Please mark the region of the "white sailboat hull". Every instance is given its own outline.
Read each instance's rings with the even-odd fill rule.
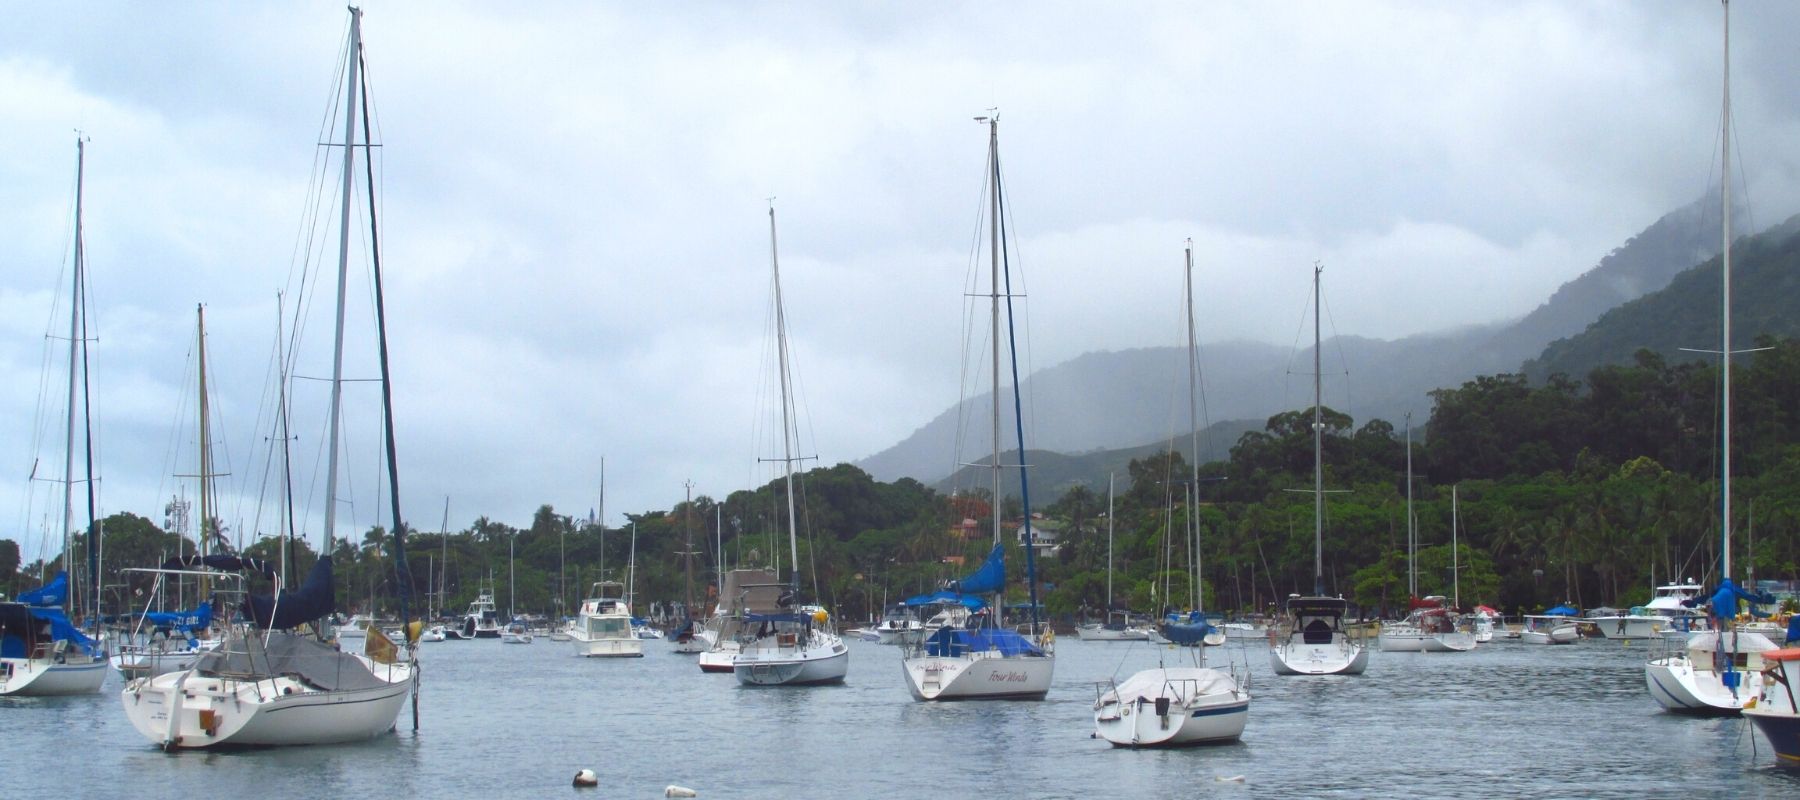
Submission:
[[[51,658],[0,658],[0,696],[57,696],[91,694],[98,692],[108,672],[108,660],[79,656],[79,663],[66,663],[77,659],[71,656],[63,663],[57,663]]]
[[[902,659],[902,666],[909,690],[915,699],[924,701],[978,699],[1041,699],[1048,693],[1054,670],[1054,657],[1033,655],[1005,656],[985,651],[956,656],[920,656]]]
[[[1271,648],[1271,666],[1277,675],[1328,675],[1341,674],[1352,675],[1365,673],[1370,653],[1367,648],[1352,642],[1340,633],[1329,643],[1307,644],[1297,634]]]
[[[407,664],[384,665],[369,663],[371,669],[386,685],[350,691],[323,691],[288,676],[240,681],[184,671],[131,681],[121,694],[122,705],[137,731],[164,749],[196,749],[244,746],[286,746],[343,743],[369,739],[392,730],[413,682],[414,670]]]
[[[1250,696],[1229,674],[1213,669],[1188,667],[1144,670],[1106,692],[1095,703],[1096,735],[1117,747],[1178,747],[1239,741],[1247,722]]]
[[[1526,630],[1520,633],[1520,640],[1527,644],[1573,644],[1580,638],[1577,628],[1573,625],[1563,627],[1559,627],[1548,631],[1538,630]]]
[[[739,649],[737,642],[725,642],[699,654],[698,661],[699,667],[703,672],[720,673],[734,673],[734,665]]]
[[[1121,629],[1109,629],[1096,624],[1089,626],[1084,626],[1077,628],[1077,637],[1085,641],[1148,641],[1150,637],[1150,631],[1142,628],[1132,627]]]
[[[1717,662],[1724,658],[1718,651],[1720,636],[1712,632],[1693,634],[1682,651],[1650,660],[1646,665],[1646,684],[1653,698],[1666,710],[1679,713],[1728,715],[1740,713],[1746,702],[1760,696],[1765,678],[1759,653],[1777,649],[1773,642],[1761,634],[1749,633],[1727,634],[1723,637],[1736,665],[1726,673]],[[1727,674],[1739,684],[1734,688],[1725,684]]]
[[[811,646],[803,648],[785,647],[758,648],[748,647],[739,652],[732,662],[732,669],[740,684],[760,686],[789,685],[811,685],[843,682],[847,674],[848,649],[836,636],[819,636]]]
[[[1664,630],[1672,625],[1668,618],[1657,616],[1622,616],[1596,618],[1591,620],[1604,638],[1624,640],[1662,638]]]

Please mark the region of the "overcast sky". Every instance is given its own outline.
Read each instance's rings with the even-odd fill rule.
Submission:
[[[543,502],[581,517],[598,505],[601,456],[607,457],[607,517],[671,506],[685,490],[718,496],[766,478],[768,399],[768,197],[778,197],[784,289],[807,448],[827,464],[861,458],[896,442],[958,399],[962,316],[988,136],[970,118],[998,106],[1002,156],[1029,297],[1031,369],[1089,351],[1176,344],[1182,241],[1194,239],[1202,340],[1246,338],[1289,344],[1299,333],[1311,263],[1325,261],[1336,331],[1388,338],[1521,315],[1664,212],[1696,198],[1717,180],[1721,12],[1714,1],[1637,3],[506,3],[368,3],[363,24],[381,147],[382,218],[405,516],[432,530],[449,495],[453,528],[482,515],[522,526]],[[78,127],[90,136],[85,203],[94,331],[93,380],[105,513],[126,510],[154,518],[192,465],[194,305],[206,303],[227,524],[269,531],[253,505],[263,486],[276,289],[292,286],[317,145],[330,104],[348,17],[335,4],[13,4],[0,31],[0,442],[2,537],[24,538],[26,560],[47,554],[34,542],[61,512],[26,477],[61,473],[62,375],[42,368],[67,356],[45,333],[63,325]],[[1736,141],[1756,225],[1769,226],[1800,206],[1798,5],[1742,1],[1733,8]],[[296,473],[313,474],[324,399],[315,382],[295,385]],[[373,522],[372,440],[352,443],[350,525]],[[303,339],[302,373],[316,377],[330,338],[323,294]],[[365,421],[372,389],[361,384],[351,395]],[[297,477],[315,514],[319,478]]]

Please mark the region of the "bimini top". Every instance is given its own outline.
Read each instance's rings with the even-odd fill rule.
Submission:
[[[996,651],[1003,656],[1041,656],[1045,653],[1029,640],[1014,631],[994,628],[971,630],[945,627],[940,629],[926,641],[926,653],[931,656],[946,657],[959,657],[972,652]]]
[[[1287,609],[1290,614],[1296,615],[1319,616],[1336,616],[1341,617],[1347,609],[1347,601],[1340,597],[1290,597],[1287,603]]]

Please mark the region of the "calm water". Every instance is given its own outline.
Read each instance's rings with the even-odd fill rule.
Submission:
[[[360,745],[223,753],[163,754],[136,733],[120,710],[116,675],[98,697],[0,701],[10,735],[0,777],[8,798],[113,790],[134,796],[287,797],[659,797],[668,783],[696,788],[702,798],[1033,797],[1317,796],[1548,797],[1800,797],[1800,776],[1775,769],[1771,752],[1742,720],[1685,718],[1660,713],[1643,686],[1644,647],[1599,640],[1562,648],[1496,643],[1467,654],[1373,654],[1369,673],[1361,677],[1277,678],[1269,671],[1265,647],[1223,648],[1251,668],[1254,702],[1242,744],[1180,751],[1123,751],[1090,737],[1093,682],[1155,664],[1159,652],[1145,644],[1085,642],[1059,639],[1055,686],[1044,702],[925,704],[912,701],[903,685],[897,648],[853,641],[848,685],[805,689],[741,689],[732,676],[701,674],[692,658],[671,653],[667,642],[647,642],[646,658],[620,661],[576,659],[568,645],[541,638],[528,647],[484,641],[425,644],[421,732],[403,711],[400,733]],[[601,790],[572,790],[569,778],[584,766],[601,774]]]

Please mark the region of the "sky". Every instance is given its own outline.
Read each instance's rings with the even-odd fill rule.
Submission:
[[[1001,156],[1030,323],[1026,374],[1090,351],[1178,344],[1182,246],[1194,242],[1200,340],[1295,341],[1313,262],[1326,264],[1332,330],[1385,339],[1518,317],[1660,216],[1717,184],[1721,81],[1721,7],[1706,0],[1643,3],[835,3],[367,3],[362,21],[378,144],[379,202],[403,511],[416,528],[464,527],[479,515],[522,527],[541,504],[581,517],[598,508],[604,457],[607,523],[698,495],[718,496],[768,480],[773,446],[768,208],[774,203],[804,453],[827,465],[865,457],[902,439],[959,399],[988,131],[971,120],[998,108]],[[127,510],[156,520],[195,471],[194,308],[204,302],[221,517],[244,536],[272,533],[271,453],[277,289],[310,298],[295,364],[292,458],[302,525],[317,540],[331,295],[337,245],[335,160],[320,173],[348,21],[340,4],[12,4],[0,38],[0,460],[0,537],[21,540],[26,561],[54,553],[37,542],[61,522],[62,416],[77,128],[88,138],[83,206],[101,514]],[[1755,226],[1770,226],[1800,208],[1800,54],[1790,45],[1800,5],[1742,1],[1733,7],[1734,158]],[[342,536],[376,521],[374,383],[348,387]],[[372,377],[367,275],[351,278],[349,377]],[[367,216],[358,211],[354,265],[365,264]]]

